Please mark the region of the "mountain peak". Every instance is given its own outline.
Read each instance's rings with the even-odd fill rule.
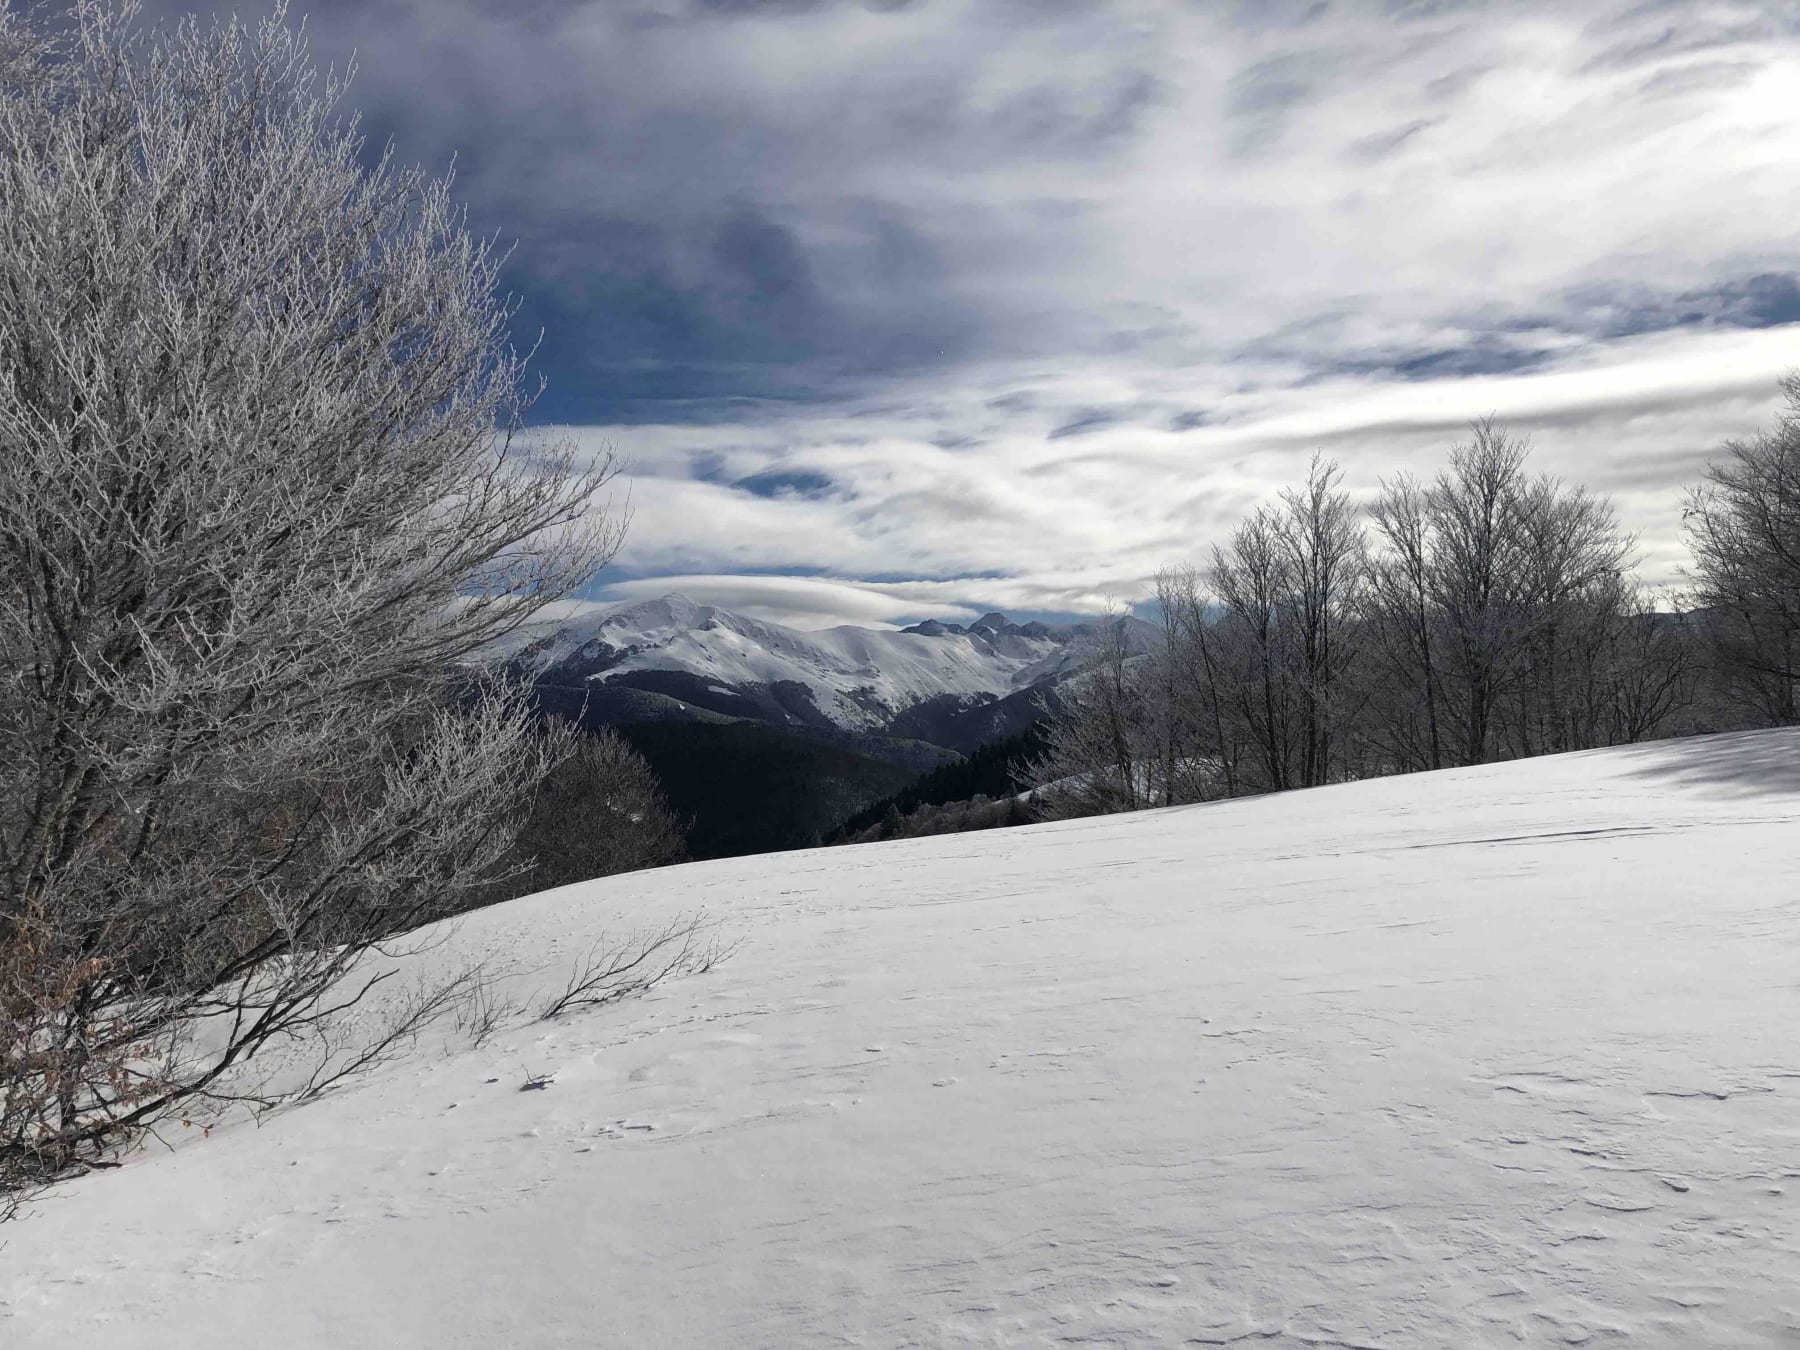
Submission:
[[[655,598],[624,602],[609,610],[601,621],[601,626],[653,627],[660,629],[686,630],[700,627],[719,616],[721,612],[712,606],[701,604],[683,594],[672,592]]]

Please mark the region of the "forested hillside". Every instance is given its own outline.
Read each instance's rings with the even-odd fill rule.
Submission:
[[[1031,818],[1024,804],[1013,802],[1026,774],[1047,743],[1041,721],[1019,734],[978,747],[967,758],[924,774],[892,795],[874,803],[843,821],[828,842],[856,842],[1020,824]],[[952,815],[931,809],[976,802],[984,806],[999,801],[997,810],[972,809]]]
[[[672,811],[684,823],[689,857],[704,859],[811,846],[820,843],[844,819],[895,792],[914,778],[910,770],[870,757],[745,721],[724,724],[652,722],[621,726],[617,733],[637,750],[655,773]]]

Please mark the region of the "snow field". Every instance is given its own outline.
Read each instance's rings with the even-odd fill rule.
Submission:
[[[1059,825],[697,864],[569,887],[472,915],[411,964],[424,972],[510,963],[515,997],[540,999],[599,934],[705,907],[743,946],[712,973],[673,981],[641,1000],[547,1024],[518,1020],[481,1047],[430,1044],[370,1077],[254,1126],[231,1119],[62,1188],[0,1237],[0,1343],[9,1346],[916,1346],[1073,1344],[1440,1347],[1497,1345],[1794,1346],[1800,1329],[1800,731],[1673,742]]]

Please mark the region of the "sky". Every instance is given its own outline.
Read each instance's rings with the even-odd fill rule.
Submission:
[[[455,171],[472,226],[515,245],[506,276],[546,385],[532,434],[617,453],[630,464],[631,533],[593,598],[684,594],[797,626],[1090,612],[1143,598],[1158,567],[1203,559],[1245,513],[1301,477],[1315,451],[1336,458],[1359,499],[1395,472],[1434,473],[1474,419],[1492,414],[1532,440],[1535,467],[1613,496],[1653,585],[1680,582],[1682,494],[1724,440],[1772,424],[1781,372],[1800,366],[1800,8],[1784,0],[596,0],[295,0],[323,61],[359,63],[350,102],[403,159]]]

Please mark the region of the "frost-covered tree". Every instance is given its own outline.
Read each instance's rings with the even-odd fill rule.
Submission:
[[[450,910],[492,881],[536,784],[561,751],[506,690],[448,699],[445,670],[592,574],[616,546],[619,522],[595,498],[611,472],[516,436],[530,395],[496,287],[499,257],[466,230],[444,181],[365,154],[355,122],[337,113],[342,81],[316,75],[302,42],[282,21],[140,27],[130,7],[80,0],[69,21],[41,10],[0,9],[0,875],[0,1182],[91,1161],[184,1098],[229,1090],[230,1072],[269,1039],[303,1031],[365,986],[353,973],[371,944]]]

